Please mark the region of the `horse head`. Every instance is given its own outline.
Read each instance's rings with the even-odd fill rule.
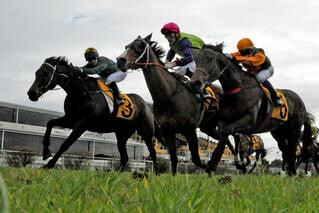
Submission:
[[[137,37],[134,41],[129,44],[125,46],[125,51],[118,57],[117,58],[117,62],[119,69],[125,71],[129,69],[137,69],[148,66],[148,65],[153,64],[150,62],[151,52],[152,50],[158,58],[160,58],[164,56],[165,52],[161,47],[157,45],[157,42],[151,41],[152,33],[144,38],[140,36]]]
[[[66,84],[70,81],[69,80],[70,73],[68,68],[73,67],[73,65],[68,63],[68,62],[65,57],[52,57],[45,59],[45,60],[43,64],[42,64],[35,74],[35,79],[32,85],[28,91],[27,93],[31,101],[36,101],[45,93],[49,90],[51,90],[55,88],[58,84]]]

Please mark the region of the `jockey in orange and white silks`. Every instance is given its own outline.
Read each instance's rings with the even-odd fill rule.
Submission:
[[[172,22],[166,24],[162,27],[161,32],[169,42],[170,49],[167,54],[165,64],[165,68],[170,69],[178,66],[179,68],[175,70],[178,74],[185,75],[191,78],[196,69],[196,65],[195,61],[198,56],[201,49],[204,45],[203,40],[198,37],[194,35],[181,32],[178,25]],[[181,58],[171,62],[177,53]]]
[[[271,77],[274,73],[274,69],[269,59],[265,54],[264,50],[260,48],[256,48],[253,43],[249,38],[243,38],[237,43],[237,47],[238,51],[230,54],[224,54],[228,57],[243,65],[249,73],[254,74],[258,82],[262,83],[269,91],[273,102],[275,106],[280,106],[282,103],[281,99],[277,95],[275,90],[271,84],[267,79]]]
[[[120,97],[120,93],[119,88],[118,88],[116,83],[125,79],[127,75],[127,73],[122,71],[117,67],[117,63],[108,58],[103,56],[99,56],[99,55],[98,51],[94,48],[91,47],[87,48],[84,54],[85,59],[88,63],[84,66],[81,69],[83,73],[88,74],[97,74],[103,78],[104,78],[106,82],[111,89],[113,93],[115,103],[119,105],[123,104],[124,100]]]

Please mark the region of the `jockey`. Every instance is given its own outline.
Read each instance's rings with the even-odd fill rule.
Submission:
[[[165,68],[171,69],[177,66],[180,68],[174,71],[179,74],[188,76],[190,79],[196,69],[196,65],[195,61],[197,58],[201,49],[204,45],[204,42],[198,37],[194,35],[181,32],[178,25],[172,22],[166,24],[162,27],[161,32],[165,37],[168,40],[170,49],[167,54],[165,64]],[[174,59],[175,54],[177,54],[183,58],[170,62]]]
[[[120,92],[118,87],[116,83],[117,82],[124,80],[127,75],[127,73],[122,71],[118,69],[117,64],[110,59],[107,58],[103,56],[99,56],[97,49],[90,47],[85,50],[84,56],[86,60],[88,63],[84,66],[81,69],[83,73],[88,74],[97,74],[103,78],[111,89],[113,93],[114,99],[114,103],[120,105],[124,103],[124,101],[120,96]]]
[[[271,77],[274,73],[274,69],[269,59],[265,54],[264,50],[260,48],[256,48],[253,43],[249,38],[242,38],[237,44],[238,51],[230,54],[224,54],[231,59],[233,59],[240,63],[246,68],[248,72],[254,75],[259,83],[261,83],[269,90],[271,97],[272,101],[276,107],[282,105],[282,100],[277,94],[271,83],[267,79]]]

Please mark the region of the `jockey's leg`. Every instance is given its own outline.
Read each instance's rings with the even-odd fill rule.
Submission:
[[[274,72],[274,68],[271,66],[267,69],[261,70],[256,76],[258,82],[263,84],[263,86],[264,86],[269,90],[272,101],[276,107],[282,105],[282,101],[281,101],[280,97],[278,97],[276,92],[272,85],[267,79],[268,79],[272,76]]]
[[[119,70],[109,75],[106,80],[107,83],[112,90],[114,98],[114,102],[119,105],[123,104],[124,102],[120,95],[120,91],[116,83],[117,82],[122,81],[127,75],[127,73]]]

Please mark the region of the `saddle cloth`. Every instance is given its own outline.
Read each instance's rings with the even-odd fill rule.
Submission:
[[[253,150],[255,151],[261,149],[261,147],[260,138],[258,136],[254,135],[252,135],[251,138],[253,145]]]
[[[211,95],[211,98],[205,99],[204,104],[205,111],[208,112],[214,111],[218,110],[219,106],[219,101],[218,96],[216,91],[214,90],[209,86],[209,85],[205,87],[206,92]]]
[[[129,120],[132,120],[136,110],[134,105],[130,97],[123,93],[121,93],[121,96],[124,100],[124,104],[120,105],[120,107],[117,107],[117,112],[113,112],[113,110],[116,110],[116,108],[114,109],[113,99],[113,95],[110,89],[103,79],[97,79],[98,84],[100,89],[104,95],[105,98],[110,110],[110,113],[112,113],[117,116],[116,117]]]
[[[270,107],[269,114],[270,114],[272,118],[278,119],[283,121],[287,121],[288,119],[288,104],[285,96],[280,90],[276,90],[278,96],[280,96],[283,103],[282,105],[278,107],[274,107],[274,106],[271,99],[270,94],[267,88],[260,84],[269,101],[271,106]]]

